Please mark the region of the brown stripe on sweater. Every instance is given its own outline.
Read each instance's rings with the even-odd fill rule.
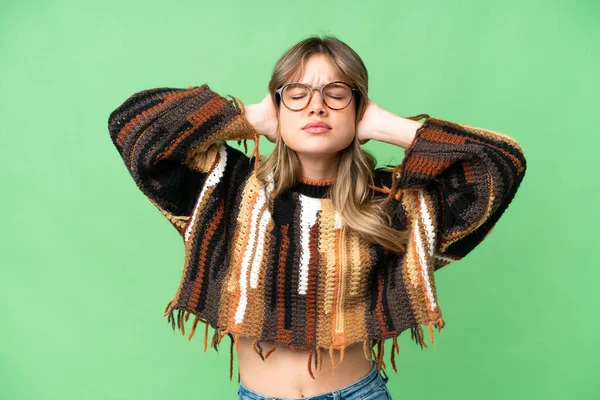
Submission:
[[[385,316],[383,314],[382,296],[383,294],[383,268],[377,268],[376,276],[377,278],[377,293],[378,299],[376,309],[376,315],[379,327],[380,327],[381,335],[382,337],[388,334],[387,328],[385,320]]]
[[[203,227],[206,231],[199,253],[196,277],[190,298],[186,309],[196,309],[200,295],[201,287],[204,281],[206,262],[207,254],[209,250],[209,245],[214,233],[221,221],[224,211],[224,201],[221,200],[214,216],[210,221],[207,227]]]
[[[284,300],[285,290],[285,278],[286,262],[288,255],[289,242],[288,231],[289,225],[282,225],[280,228],[280,234],[282,238],[282,242],[280,248],[277,278],[277,342],[280,343],[291,344],[291,330],[284,329],[285,307]]]
[[[333,302],[334,292],[333,288],[335,276],[334,266],[335,266],[335,232],[335,210],[331,201],[327,199],[322,201],[322,209],[318,219],[320,227],[318,246],[319,246],[319,259],[321,263],[318,273],[318,287],[317,308],[318,312],[317,321],[317,342],[319,346],[327,348],[331,345],[331,340],[333,316]]]
[[[388,264],[388,269],[390,276],[387,287],[387,304],[388,304],[391,322],[393,328],[391,330],[398,334],[408,328],[416,325],[416,321],[408,294],[404,285],[398,283],[403,281],[402,257],[390,257]],[[396,284],[392,285],[395,279]]]
[[[263,328],[261,338],[266,341],[273,343],[277,341],[277,278],[280,259],[279,259],[282,240],[280,233],[280,227],[272,219],[268,233],[269,237],[268,244],[268,248],[264,250],[268,256],[266,267],[264,272],[265,276],[264,293],[265,304]]]
[[[348,269],[348,281],[346,299],[346,321],[352,321],[352,323],[346,323],[345,332],[346,340],[350,343],[361,340],[366,336],[365,317],[365,299],[364,301],[365,290],[362,282],[366,282],[366,277],[370,266],[365,261],[365,259],[360,259],[361,249],[364,245],[364,241],[355,231],[349,231],[349,246],[347,247],[348,253],[347,259],[351,261],[351,268]]]
[[[375,260],[379,260],[382,252],[382,248],[375,246],[371,246],[368,253],[371,265],[365,286],[366,293],[365,294],[365,318],[368,338],[374,338],[381,337],[381,328],[377,314],[376,307],[376,303],[378,298],[377,289],[378,284],[377,281],[377,274],[378,266],[375,262]]]
[[[357,322],[357,329],[361,329],[364,335],[362,339],[368,337],[368,304],[367,302],[368,296],[366,292],[368,287],[368,280],[370,272],[373,267],[371,260],[369,249],[369,244],[364,240],[359,240],[359,259],[362,260],[360,280],[358,283],[360,290],[360,299],[356,301],[360,301],[360,305],[356,314]]]
[[[155,113],[164,108],[169,104],[184,98],[194,96],[203,91],[206,87],[203,84],[202,86],[190,91],[175,92],[159,96],[164,98],[164,101],[157,105],[147,110],[145,110],[129,121],[118,134],[116,140],[118,145],[122,146],[125,139],[129,134],[130,130],[146,118],[152,118],[156,115]]]
[[[227,239],[229,232],[223,224],[227,217],[225,212],[221,224],[214,237],[216,245],[208,255],[210,260],[207,263],[210,269],[209,274],[209,281],[204,283],[209,285],[207,289],[204,302],[201,291],[200,304],[196,307],[202,307],[201,311],[205,317],[207,319],[216,325],[219,320],[219,311],[222,298],[222,291],[223,283],[230,268],[230,260],[227,247],[228,243]]]
[[[453,161],[451,160],[435,158],[431,158],[426,156],[411,155],[411,157],[407,159],[404,165],[404,169],[405,173],[408,172],[421,174],[436,175],[450,166]]]
[[[267,316],[271,314],[268,310],[269,305],[266,299],[269,297],[266,294],[270,283],[268,280],[270,264],[269,263],[272,256],[270,253],[270,245],[276,241],[270,236],[275,226],[271,218],[266,226],[265,235],[265,247],[263,251],[263,256],[259,273],[259,279],[255,294],[257,298],[255,305],[256,309],[256,317],[252,317],[257,320],[258,329],[256,333],[256,337],[263,337]]]
[[[406,245],[406,252],[404,256],[405,261],[404,265],[405,271],[404,273],[405,281],[409,293],[414,293],[414,289],[418,284],[418,272],[417,267],[414,262],[415,257],[418,257],[414,243],[411,245]],[[407,214],[415,216],[418,211],[417,205],[415,203],[416,196],[403,195],[402,202]],[[409,236],[409,244],[414,241],[414,225],[416,222],[416,218],[410,218],[407,222],[406,226]],[[416,300],[411,295],[411,300]]]
[[[321,268],[324,273],[323,280],[324,293],[323,304],[325,313],[329,315],[333,312],[334,292],[335,268],[337,257],[337,251],[335,245],[336,233],[340,228],[335,228],[335,210],[332,203],[326,202],[322,205],[322,234],[320,240],[320,247],[324,256],[325,263]]]
[[[202,226],[201,220],[203,216],[206,218],[206,216],[199,212],[196,216],[192,229],[189,241],[185,244],[186,248],[186,253],[185,258],[187,267],[185,268],[183,276],[186,282],[182,289],[179,303],[183,306],[187,306],[190,304],[189,300],[192,295],[194,282],[198,272],[197,269],[201,266],[198,262],[199,254],[197,250],[199,238],[196,231],[198,226]],[[204,210],[214,191],[214,187],[208,187],[206,194],[199,205],[199,210]],[[190,219],[186,225],[186,229],[189,227],[192,217]],[[194,260],[196,260],[196,264],[194,266]],[[191,311],[193,308],[189,308]]]
[[[306,344],[311,346],[316,344],[317,311],[318,281],[319,259],[318,246],[319,228],[319,224],[315,223],[310,229],[309,234],[309,242],[310,254],[308,276],[308,284],[306,296],[305,318],[306,322],[305,331]],[[317,221],[319,220],[319,216],[317,214]],[[318,210],[318,214],[322,213]]]
[[[246,312],[244,317],[243,334],[249,337],[258,337],[261,335],[265,310],[264,305],[264,284],[266,251],[264,249],[259,262],[257,285],[256,289],[251,287],[251,276],[252,268],[256,254],[256,249],[264,245],[264,243],[256,243],[255,250],[249,263],[247,291],[247,303]],[[267,209],[265,204],[261,209],[258,215],[258,223],[262,219],[263,215]],[[259,224],[257,224],[256,242],[261,238],[258,234],[259,228]],[[265,232],[265,241],[269,239],[268,226]]]
[[[416,285],[412,284],[407,288],[409,293],[409,298],[411,299],[411,303],[413,307],[413,311],[418,322],[419,321],[425,321],[428,315],[427,306],[425,303],[426,300],[422,288],[422,281],[417,272],[414,279],[417,281]],[[415,270],[420,267],[416,258],[412,258],[411,261],[412,266],[414,266]],[[411,252],[416,255],[416,244],[412,240],[410,244]]]
[[[463,172],[465,180],[467,183],[471,184],[475,183],[475,181],[473,171],[473,167],[472,162],[466,161],[465,161],[461,163],[462,169],[463,167]]]
[[[340,237],[343,232],[344,227],[336,230],[335,235],[334,247],[335,251],[334,271],[333,290],[332,321],[331,331],[332,345],[336,346],[339,342],[344,342],[338,339],[338,335],[343,336],[343,310],[339,310],[338,308],[343,305],[340,297],[341,295],[343,279],[342,272],[343,274],[343,267],[341,264],[341,252]],[[338,332],[338,327],[340,328]]]
[[[395,269],[394,266],[389,262],[392,257],[388,257],[386,261],[383,264],[382,268],[383,286],[382,301],[382,305],[384,312],[386,328],[388,335],[396,332],[394,321],[390,307],[390,299],[393,299],[395,294],[391,289],[392,276]]]
[[[460,135],[447,132],[442,130],[442,128],[434,124],[428,123],[424,123],[420,132],[419,138],[424,139],[431,142],[457,145],[466,143],[467,137]]]
[[[360,289],[361,276],[365,273],[365,268],[360,258],[360,246],[361,238],[354,232],[349,232],[348,239],[349,242],[347,259],[350,263],[348,285],[348,294],[349,300],[357,296]]]
[[[301,214],[303,211],[299,195],[294,195],[294,202],[299,205],[295,208],[293,216],[293,225],[291,228],[291,239],[295,245],[291,266],[288,262],[288,267],[291,271],[291,281],[290,290],[291,298],[290,307],[286,307],[287,318],[289,326],[292,332],[291,343],[296,346],[303,346],[305,341],[306,319],[302,317],[306,314],[306,295],[300,295],[300,272],[302,252],[303,250],[301,240],[302,233],[300,228],[301,226]]]

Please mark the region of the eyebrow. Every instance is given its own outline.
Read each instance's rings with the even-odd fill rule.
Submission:
[[[323,84],[323,86],[328,84],[332,82],[343,82],[343,80],[341,79],[333,79]],[[311,86],[311,84],[306,82],[300,82],[296,81],[295,83],[302,83],[308,86]],[[294,81],[291,82],[294,83]]]

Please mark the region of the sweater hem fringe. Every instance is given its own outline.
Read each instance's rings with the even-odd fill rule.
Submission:
[[[396,331],[389,332],[384,338],[369,338],[362,341],[365,358],[370,359],[371,354],[375,361],[378,372],[383,369],[387,371],[387,367],[384,361],[385,345],[385,340],[393,339],[390,361],[394,371],[398,374],[394,356],[400,352],[397,338],[404,330],[400,332]],[[210,322],[206,319],[189,311],[177,307],[172,299],[167,305],[163,315],[171,325],[174,331],[179,330],[185,337],[185,325],[191,314],[195,316],[188,338],[189,342],[195,333],[198,322],[205,323],[203,348],[206,353],[208,344],[208,330]],[[291,348],[311,350],[308,356],[307,369],[312,379],[316,380],[312,368],[313,363],[315,371],[321,370],[322,363],[321,350],[329,351],[333,371],[335,372],[337,366],[342,362],[346,345],[338,346],[331,346],[327,349],[319,346],[292,346],[282,343],[271,343],[276,345],[284,345]],[[445,324],[440,315],[437,320],[424,323],[409,328],[411,332],[411,339],[422,348],[430,348],[425,342],[425,332],[422,325],[428,326],[430,342],[434,347],[434,326],[440,333]],[[210,346],[218,352],[219,345],[225,334],[230,337],[230,357],[229,380],[233,381],[233,347],[238,348],[240,334],[231,332],[227,328],[215,327]],[[273,347],[264,355],[260,338],[254,338],[252,345],[255,352],[264,362],[278,347]],[[335,365],[334,350],[340,350],[340,361]],[[240,383],[240,373],[238,364],[238,378],[236,382]]]

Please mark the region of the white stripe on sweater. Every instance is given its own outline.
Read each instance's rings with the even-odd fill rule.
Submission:
[[[247,304],[247,290],[248,278],[247,280],[249,266],[255,247],[255,243],[257,238],[258,220],[259,213],[265,204],[266,200],[264,195],[264,191],[257,191],[256,193],[257,199],[252,209],[251,218],[250,231],[248,234],[248,241],[244,253],[240,270],[239,285],[241,293],[237,309],[235,315],[235,324],[242,322],[245,312]]]
[[[435,234],[431,222],[431,218],[424,200],[423,194],[419,191],[419,196],[420,204],[419,209],[420,219],[417,215],[414,226],[414,235],[420,263],[431,308],[434,311],[437,305],[432,291],[427,264],[426,252],[432,255],[433,253],[433,247],[435,240]],[[425,229],[428,242],[427,243],[423,243],[420,233],[420,220],[422,219],[425,226]]]
[[[257,251],[254,257],[250,275],[250,284],[252,288],[257,288],[258,280],[264,248],[267,244],[265,240],[266,232],[266,227],[271,218],[271,214],[265,202],[264,210],[259,225],[259,236],[257,246]],[[274,188],[274,184],[270,181],[264,189],[263,187],[263,198],[268,199],[271,192]]]
[[[208,187],[215,186],[221,179],[224,173],[225,167],[227,163],[227,154],[225,144],[221,143],[218,151],[219,157],[218,163],[215,167],[209,174],[201,191],[195,206],[192,218],[185,232],[184,241],[186,242],[188,241],[196,219],[200,204],[201,204],[204,197],[206,191]]]
[[[300,194],[299,197],[301,206],[300,219],[300,225],[301,255],[299,273],[299,284],[298,293],[302,295],[306,295],[308,284],[308,272],[310,257],[311,256],[309,244],[310,236],[310,229],[314,226],[317,221],[317,214],[320,209],[321,211],[321,200],[317,198],[313,198]]]

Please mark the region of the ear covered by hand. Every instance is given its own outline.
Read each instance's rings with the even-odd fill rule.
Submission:
[[[261,136],[265,136],[270,142],[274,143],[276,140],[276,134],[278,122],[276,108],[269,93],[260,103],[245,105],[245,117]]]
[[[371,135],[379,129],[379,124],[381,120],[381,114],[382,108],[370,99],[368,99],[366,108],[364,114],[362,118],[359,122],[357,126],[357,130],[356,134],[358,138],[361,145],[366,143],[374,137]]]

